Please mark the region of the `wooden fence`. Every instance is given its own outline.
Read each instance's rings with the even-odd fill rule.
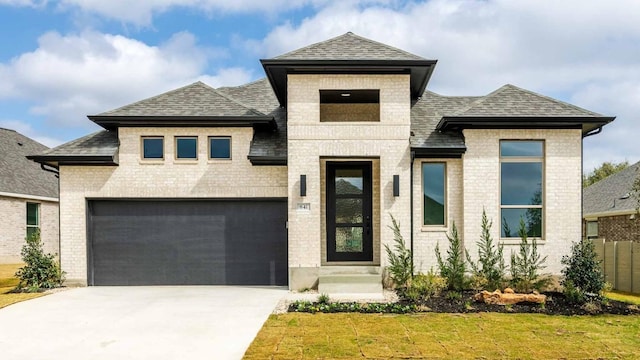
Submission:
[[[617,241],[605,242],[604,239],[594,239],[595,249],[598,256],[602,261],[601,264],[605,277],[605,281],[611,284],[615,290],[633,293],[640,293],[640,243],[628,241]]]

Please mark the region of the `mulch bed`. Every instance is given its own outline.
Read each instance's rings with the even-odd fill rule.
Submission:
[[[591,315],[604,314],[627,315],[640,315],[640,309],[638,306],[608,299],[605,300],[604,304],[595,302],[591,304],[584,305],[574,304],[568,301],[563,293],[555,292],[550,292],[544,293],[547,297],[545,305],[526,303],[520,303],[509,306],[488,304],[474,301],[473,298],[476,292],[470,291],[465,291],[459,299],[451,299],[446,292],[437,297],[433,297],[420,304],[419,308],[423,311],[428,311],[440,313],[478,313],[485,312],[508,313],[535,313],[553,315]]]

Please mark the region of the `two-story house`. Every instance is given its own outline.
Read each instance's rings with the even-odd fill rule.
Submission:
[[[598,131],[613,119],[508,84],[485,96],[467,97],[442,96],[425,90],[437,62],[350,33],[270,59],[261,60],[267,78],[241,86],[214,89],[200,82],[88,118],[105,129],[33,157],[36,161],[60,168],[61,259],[68,281],[84,285],[211,284],[287,285],[294,290],[316,286],[330,293],[344,279],[343,291],[374,291],[379,288],[387,260],[383,245],[392,243],[391,214],[399,221],[402,235],[413,250],[414,262],[420,272],[436,267],[434,247],[448,248],[446,234],[454,221],[470,254],[477,254],[475,243],[480,238],[482,209],[493,221],[492,236],[506,246],[505,255],[518,245],[517,229],[521,218],[526,221],[528,234],[539,239],[539,249],[547,258],[548,271],[559,275],[561,257],[569,252],[571,242],[581,239],[581,194],[582,138]],[[356,287],[352,275],[371,286]]]

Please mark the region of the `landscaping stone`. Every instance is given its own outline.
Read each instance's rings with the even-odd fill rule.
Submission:
[[[537,293],[525,294],[518,294],[508,287],[503,294],[499,289],[493,292],[483,291],[474,296],[474,301],[483,302],[487,304],[508,305],[516,304],[521,302],[543,304],[546,300],[546,296]]]

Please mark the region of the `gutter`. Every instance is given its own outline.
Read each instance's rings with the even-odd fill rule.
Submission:
[[[47,165],[44,163],[40,163],[40,166],[42,170],[53,173],[53,175],[54,173],[56,178],[59,178],[59,170],[56,168],[52,166],[51,166],[52,168],[51,169],[46,167],[51,165]]]

